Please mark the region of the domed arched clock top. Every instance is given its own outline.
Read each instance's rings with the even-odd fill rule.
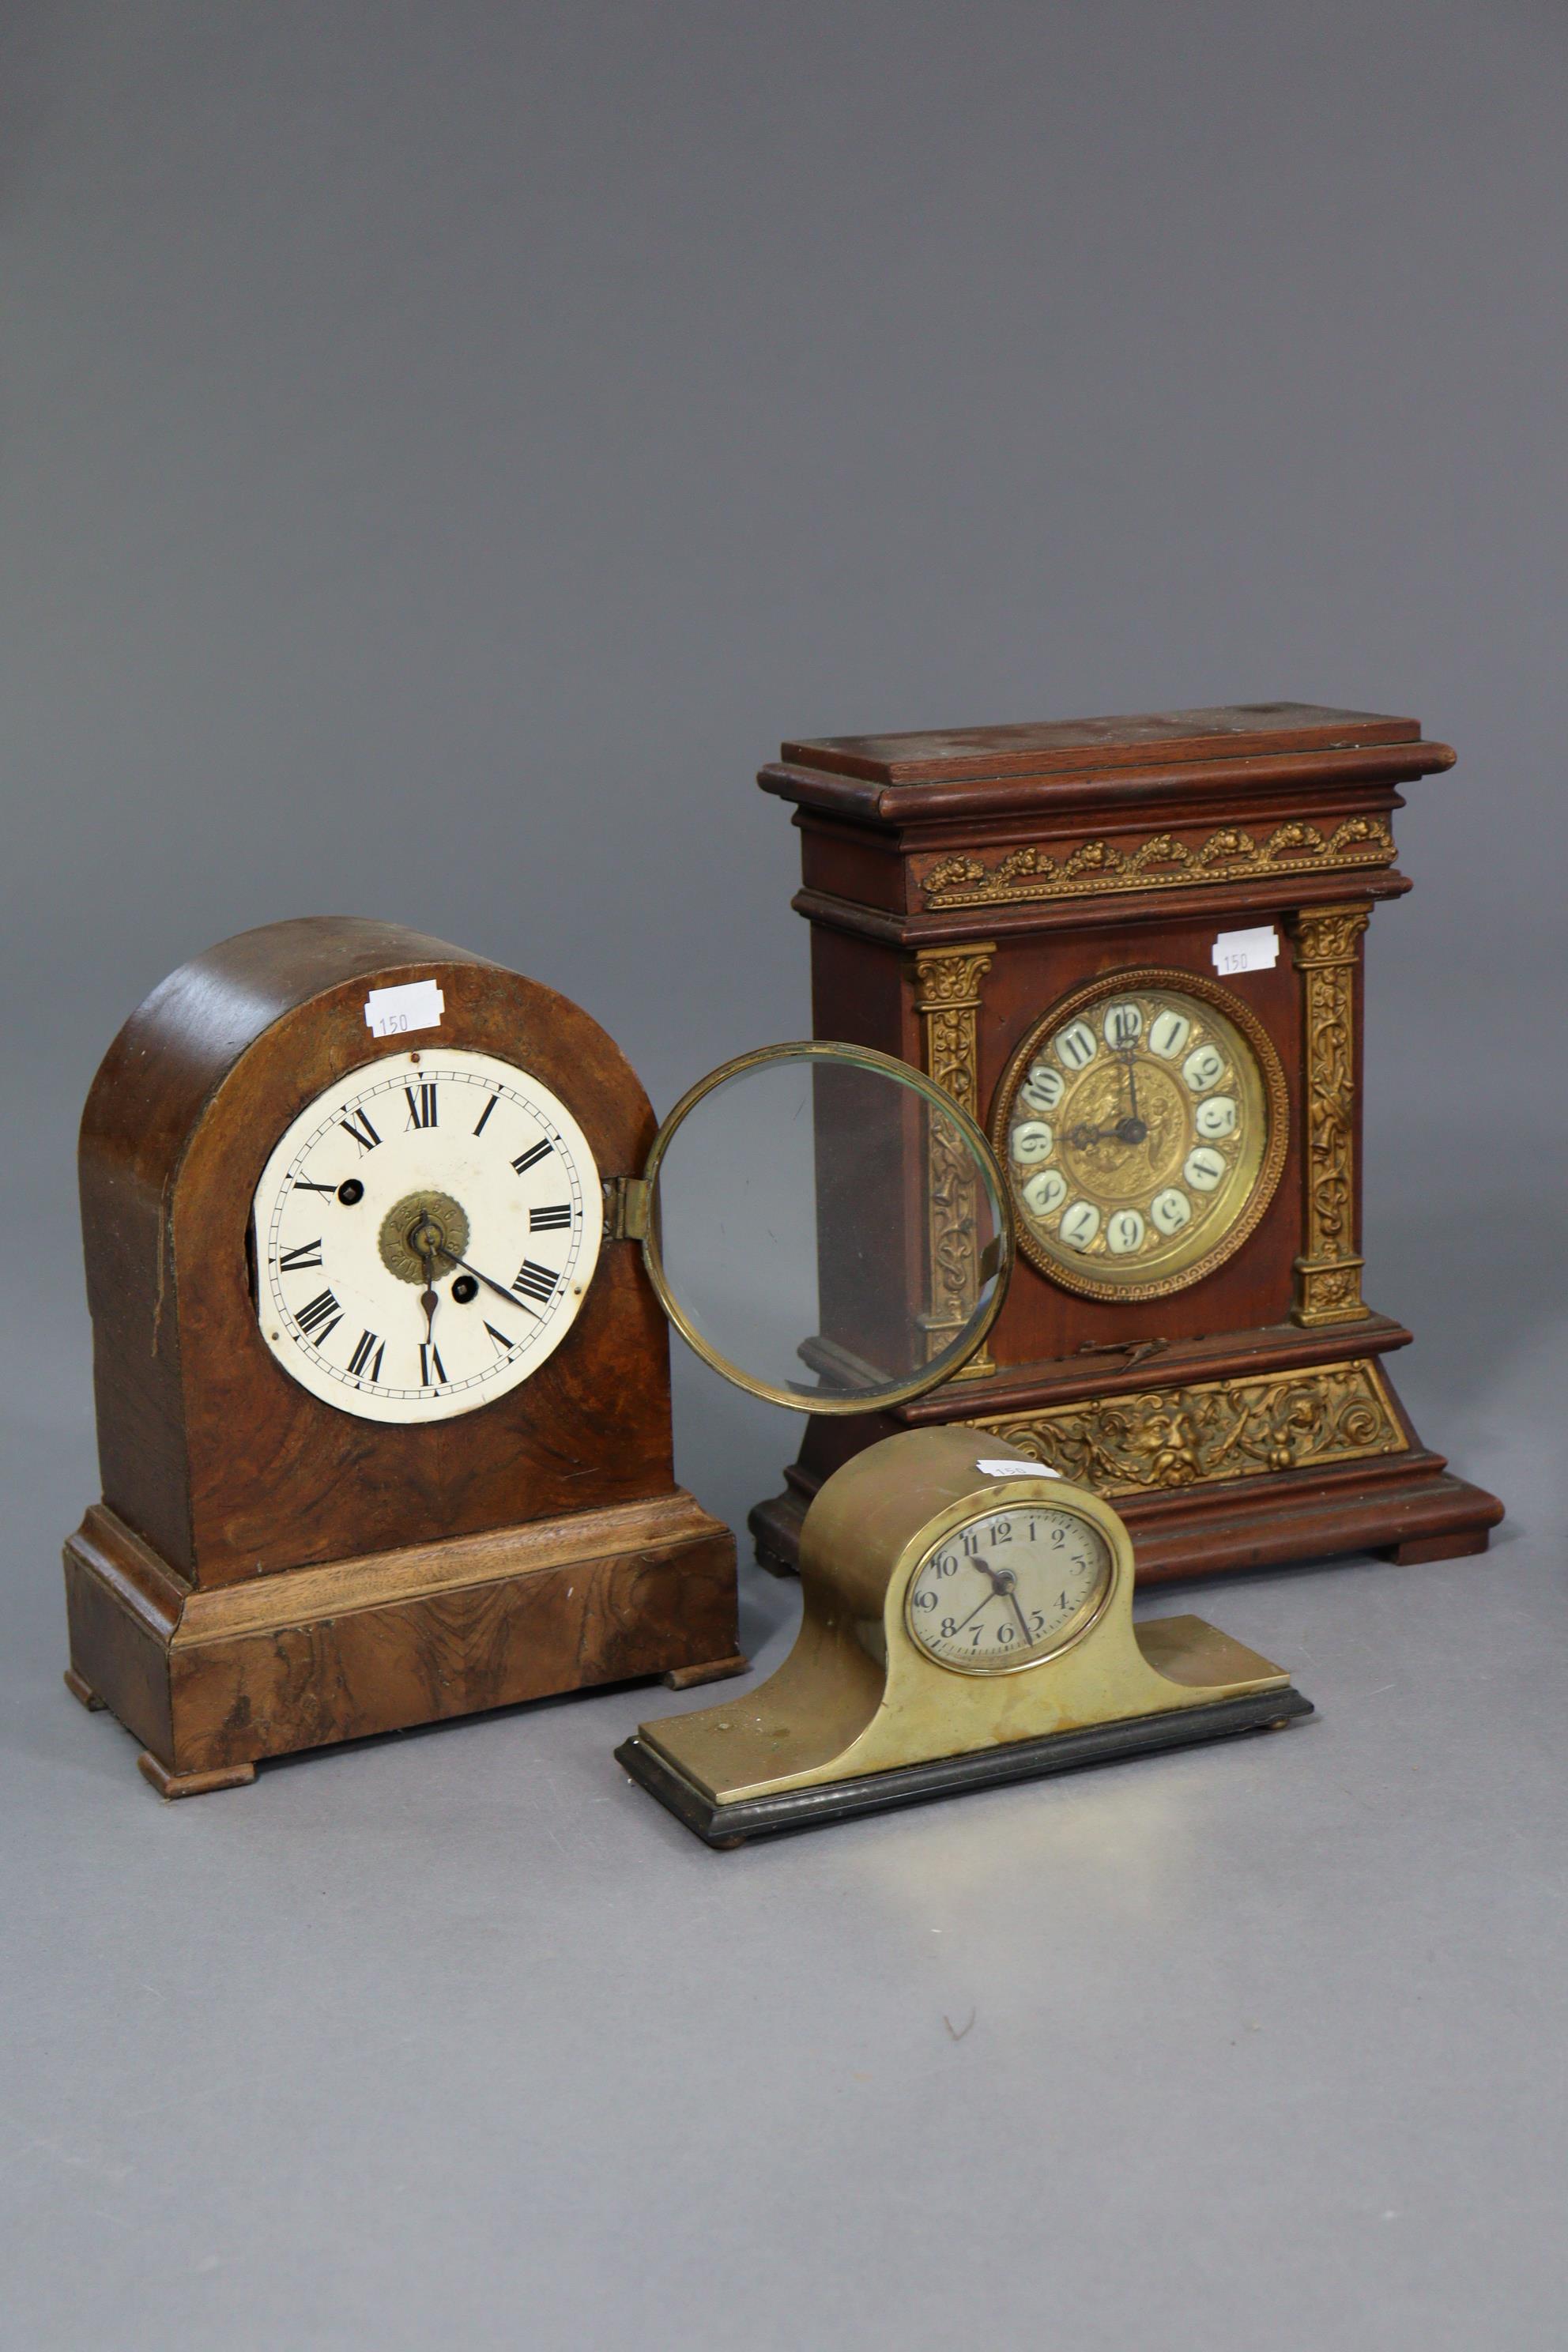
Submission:
[[[710,1845],[721,1846],[1079,1767],[1290,1722],[1313,1711],[1282,1669],[1194,1616],[1133,1622],[1133,1546],[1115,1510],[1033,1460],[991,1459],[984,1437],[959,1425],[902,1432],[858,1451],[826,1479],[805,1517],[801,1537],[802,1624],[794,1652],[745,1701],[647,1723],[616,1752],[627,1771]]]
[[[270,924],[226,941],[174,972],[123,1026],[95,1079],[81,1123],[80,1179],[103,1494],[67,1550],[74,1688],[107,1702],[146,1743],[149,1775],[174,1791],[248,1777],[258,1757],[629,1675],[721,1668],[735,1655],[732,1539],[673,1479],[667,1328],[637,1250],[613,1232],[605,1198],[640,1170],[656,1134],[648,1098],[616,1045],[579,1006],[516,972],[402,927],[350,918]]]

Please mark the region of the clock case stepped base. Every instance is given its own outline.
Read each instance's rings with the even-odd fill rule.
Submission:
[[[1298,1373],[1309,1393],[1314,1371],[1366,1364],[1388,1409],[1388,1449],[1360,1458],[1258,1470],[1252,1475],[1216,1480],[1173,1463],[1163,1483],[1131,1488],[1074,1463],[1068,1474],[1111,1503],[1134,1537],[1140,1585],[1372,1552],[1403,1564],[1484,1552],[1504,1509],[1496,1497],[1447,1472],[1446,1457],[1424,1448],[1380,1363],[1384,1354],[1410,1343],[1411,1333],[1387,1317],[1370,1315],[1309,1335],[1293,1325],[1138,1355],[1120,1368],[1107,1353],[1000,1371],[992,1379],[958,1378],[895,1412],[863,1419],[813,1419],[782,1495],[758,1504],[748,1517],[759,1564],[778,1576],[796,1572],[800,1525],[819,1486],[842,1462],[881,1437],[933,1422],[995,1425],[998,1454],[1030,1450],[1016,1424],[1068,1405],[1089,1415],[1138,1401],[1175,1417],[1194,1386],[1238,1381],[1270,1384]]]
[[[138,1768],[163,1797],[176,1798],[246,1784],[266,1759],[602,1685],[661,1676],[677,1689],[747,1670],[736,1645],[733,1536],[681,1489],[666,1496],[548,1522],[384,1552],[204,1591],[182,1578],[111,1510],[95,1504],[64,1549],[71,1661],[66,1686],[89,1709],[107,1707],[144,1745]]]

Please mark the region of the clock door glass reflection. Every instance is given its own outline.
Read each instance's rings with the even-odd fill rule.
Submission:
[[[650,1201],[657,1279],[683,1335],[740,1384],[812,1411],[858,1411],[933,1383],[969,1358],[997,1308],[1007,1260],[998,1170],[984,1140],[943,1110],[941,1092],[900,1065],[854,1058],[854,1048],[781,1048],[731,1066],[667,1130]]]

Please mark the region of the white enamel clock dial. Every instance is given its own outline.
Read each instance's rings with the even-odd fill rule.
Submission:
[[[437,1047],[398,1052],[364,1065],[321,1094],[293,1120],[269,1157],[254,1196],[255,1292],[262,1339],[289,1376],[323,1402],[368,1421],[411,1423],[455,1418],[509,1392],[538,1369],[572,1329],[596,1264],[604,1228],[601,1180],[584,1136],[564,1104],[528,1073],[487,1054]]]
[[[1110,1548],[1097,1527],[1067,1507],[1026,1501],[987,1511],[951,1531],[922,1560],[910,1582],[906,1616],[911,1637],[931,1658],[957,1671],[973,1674],[1008,1673],[1057,1654],[1094,1622],[1110,1591],[1113,1565]]]

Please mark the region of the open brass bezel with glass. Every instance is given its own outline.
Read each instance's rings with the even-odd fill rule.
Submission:
[[[729,1382],[764,1401],[821,1415],[850,1415],[887,1408],[918,1396],[965,1362],[984,1342],[1005,1300],[1013,1264],[1014,1234],[1002,1173],[983,1130],[942,1087],[911,1066],[870,1048],[831,1041],[799,1041],[754,1050],[727,1062],[690,1087],[662,1122],[651,1149],[632,1213],[648,1275],[668,1320],[694,1350]],[[982,1231],[974,1236],[964,1297],[967,1310],[954,1331],[926,1349],[917,1368],[895,1373],[865,1362],[814,1328],[799,1348],[804,1365],[819,1372],[818,1386],[758,1376],[721,1347],[672,1276],[667,1259],[661,1192],[671,1146],[706,1102],[752,1075],[799,1064],[820,1075],[858,1072],[865,1079],[889,1081],[925,1110],[926,1125],[914,1181],[922,1187],[935,1181],[939,1158],[950,1179],[956,1163],[973,1195]],[[827,1370],[849,1376],[855,1385],[843,1393],[819,1384]],[[910,1220],[922,1234],[928,1223],[922,1202]],[[820,1162],[816,1172],[819,1199],[826,1188]],[[820,1314],[802,1319],[819,1327],[826,1318]],[[825,1293],[833,1279],[823,1264]]]
[[[1164,1297],[1203,1279],[1233,1255],[1257,1228],[1278,1186],[1288,1147],[1288,1093],[1279,1057],[1259,1020],[1233,992],[1190,972],[1145,967],[1106,973],[1060,999],[1029,1029],[1008,1065],[995,1097],[992,1134],[1005,1168],[1020,1250],[1048,1278],[1079,1296],[1109,1302]]]
[[[907,1432],[858,1452],[822,1486],[805,1519],[801,1543],[803,1623],[791,1655],[762,1687],[713,1708],[645,1725],[616,1752],[627,1771],[694,1832],[714,1846],[1071,1767],[1285,1723],[1311,1710],[1282,1670],[1194,1617],[1133,1625],[1133,1549],[1123,1523],[1107,1503],[973,1428],[946,1425]],[[659,1131],[634,1205],[649,1274],[668,1318],[711,1367],[751,1393],[804,1412],[859,1413],[921,1393],[969,1360],[1000,1310],[1013,1254],[1006,1181],[984,1135],[939,1087],[906,1065],[866,1049],[826,1044],[779,1046],[730,1064],[691,1089]],[[809,1297],[797,1298],[781,1328],[801,1333],[793,1351],[829,1389],[759,1373],[716,1342],[713,1314],[697,1309],[670,1265],[671,1147],[689,1118],[729,1083],[799,1061],[816,1064],[810,1100],[816,1118],[816,1257]],[[858,1179],[863,1131],[845,1127],[834,1065],[867,1082],[888,1077],[924,1107],[924,1121],[902,1124],[901,1213],[890,1215],[885,1186],[839,1182],[841,1154]],[[874,1269],[885,1297],[900,1297],[908,1328],[877,1364],[843,1344],[845,1266]],[[741,1174],[716,1193],[742,1271],[763,1282],[775,1240],[777,1201]],[[712,1185],[726,1154],[703,1148],[685,1166],[700,1188]],[[943,1219],[939,1255],[926,1213],[937,1191],[963,1214]],[[700,1249],[683,1259],[699,1283],[707,1270]]]

